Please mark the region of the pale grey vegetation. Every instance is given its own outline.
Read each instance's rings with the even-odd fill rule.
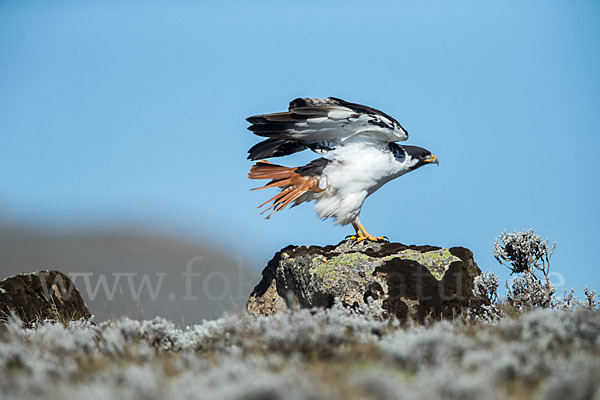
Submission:
[[[514,273],[524,273],[531,274],[539,278],[538,273],[540,273],[547,279],[550,262],[556,243],[550,249],[548,246],[548,240],[542,240],[541,236],[534,233],[531,229],[520,232],[515,231],[512,233],[502,232],[499,237],[495,242],[494,250],[494,254],[497,260],[502,264],[506,266]]]
[[[599,303],[595,291],[585,288],[585,300],[578,300],[571,290],[560,298],[543,291],[543,276],[534,278],[535,258],[526,255],[527,264],[519,264],[518,276],[505,299],[498,298],[499,280],[492,272],[477,277],[473,293],[485,303],[453,321],[429,321],[421,325],[386,318],[378,302],[370,301],[360,309],[347,308],[338,302],[330,309],[297,309],[267,317],[231,314],[182,329],[162,318],[145,321],[119,318],[96,325],[86,320],[64,324],[48,321],[29,328],[14,316],[0,330],[0,398],[5,399],[41,398],[48,399],[89,398],[98,399],[346,399],[350,398],[371,399],[600,399],[600,320]],[[516,252],[497,246],[501,262],[508,263],[525,249],[516,238],[530,241],[536,254],[550,255],[532,233],[521,235],[503,234],[503,244],[511,243]]]
[[[584,290],[585,299],[579,300],[574,294],[574,290],[565,290],[562,297],[555,296],[556,289],[549,280],[550,266],[550,260],[556,247],[556,243],[549,247],[548,243],[530,229],[519,232],[508,233],[504,230],[495,242],[494,254],[499,263],[509,269],[512,274],[516,274],[511,285],[506,283],[507,293],[504,299],[500,299],[498,295],[499,280],[492,272],[486,272],[475,278],[475,286],[472,292],[475,296],[488,302],[491,306],[484,305],[480,309],[472,310],[476,316],[482,316],[485,321],[501,315],[503,308],[509,307],[518,312],[523,312],[536,308],[547,308],[573,310],[577,307],[590,310],[598,310],[600,306],[600,299],[597,295],[595,290],[591,290],[586,286]]]
[[[384,320],[373,310],[352,311],[339,305],[327,310],[298,310],[269,317],[233,315],[182,329],[159,317],[147,322],[124,318],[96,325],[82,321],[64,325],[48,322],[26,329],[14,317],[0,336],[0,392],[3,398],[42,398],[56,399],[90,397],[97,399],[129,398],[134,399],[309,399],[354,397],[380,399],[408,398],[491,399],[509,396],[527,398],[532,395],[547,399],[585,399],[600,395],[598,377],[600,373],[600,313],[583,309],[573,311],[542,309],[524,314],[518,318],[504,317],[493,323],[466,324],[462,321],[435,322],[427,326],[402,326],[395,320]]]
[[[500,283],[500,281],[497,276],[490,272],[487,271],[474,278],[474,284],[473,293],[475,297],[484,301],[483,304],[476,308],[472,308],[470,317],[475,321],[486,322],[491,322],[500,318],[501,312],[497,305],[498,299],[498,290]]]

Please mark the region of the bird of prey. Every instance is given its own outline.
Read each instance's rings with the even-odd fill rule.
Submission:
[[[250,160],[261,160],[251,167],[248,177],[252,179],[270,179],[266,185],[253,189],[280,188],[279,192],[258,207],[273,203],[264,211],[271,210],[267,218],[289,205],[295,206],[305,202],[315,201],[315,212],[322,219],[332,218],[340,225],[352,224],[356,234],[349,237],[359,242],[364,240],[383,241],[386,237],[376,237],[368,233],[359,218],[364,200],[386,183],[402,175],[428,164],[439,164],[437,158],[424,148],[413,146],[401,146],[395,142],[407,140],[408,134],[398,121],[383,112],[367,106],[348,102],[338,98],[330,97],[328,99],[310,98],[299,98],[290,102],[288,111],[247,117],[247,121],[252,124],[247,128],[256,135],[268,138],[255,145],[248,151]],[[305,165],[298,167],[287,167],[274,164],[264,159],[289,155],[309,148],[323,156]]]

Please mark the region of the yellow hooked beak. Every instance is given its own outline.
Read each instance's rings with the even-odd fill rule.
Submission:
[[[439,161],[436,156],[432,155],[428,158],[424,159],[425,162],[430,163],[434,163],[439,166]]]

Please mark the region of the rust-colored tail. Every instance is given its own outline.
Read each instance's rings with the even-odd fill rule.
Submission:
[[[267,219],[293,202],[297,200],[303,195],[309,192],[317,193],[323,191],[319,186],[319,179],[313,175],[304,175],[298,172],[299,168],[291,168],[278,165],[265,161],[259,161],[251,168],[247,178],[254,179],[268,179],[272,180],[264,186],[251,190],[256,190],[276,187],[281,188],[280,192],[259,206],[259,208],[264,206],[269,203],[274,202],[271,206],[264,210],[261,214],[271,209],[271,213],[266,217]]]

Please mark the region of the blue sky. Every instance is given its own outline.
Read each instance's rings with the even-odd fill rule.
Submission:
[[[595,1],[493,1],[353,2],[292,2],[4,1],[0,5],[0,215],[34,226],[83,229],[116,226],[141,226],[217,244],[261,263],[286,244],[335,244],[353,230],[317,220],[310,204],[281,213],[266,222],[255,209],[270,193],[249,191],[247,149],[259,140],[246,131],[246,115],[284,110],[293,97],[338,97],[379,108],[397,118],[412,135],[408,143],[428,148],[441,159],[439,168],[426,167],[388,184],[366,201],[360,218],[371,233],[409,244],[461,245],[472,249],[480,266],[507,277],[492,256],[493,241],[502,230],[530,228],[558,243],[552,268],[564,275],[567,287],[600,286],[597,262],[600,101],[600,6]],[[299,165],[317,157],[307,153],[281,161],[287,165]]]

